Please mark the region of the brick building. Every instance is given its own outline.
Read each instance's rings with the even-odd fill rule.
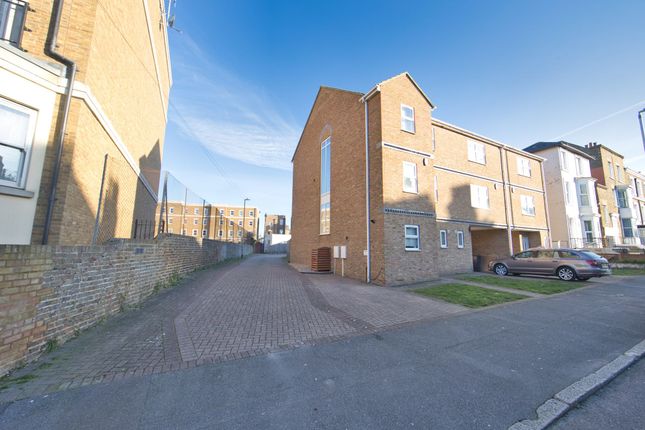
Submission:
[[[0,242],[8,244],[48,243],[53,244],[89,244],[98,232],[101,238],[131,237],[135,220],[154,221],[171,77],[164,5],[161,0],[124,1],[0,0],[0,155],[2,167],[0,174]]]
[[[249,240],[257,240],[259,212],[255,207],[246,207],[246,213],[243,206],[220,205],[184,204],[185,202],[167,201],[167,213],[163,207],[163,215],[159,215],[162,208],[161,203],[158,207],[156,215],[157,222],[161,221],[165,232],[170,233],[240,243],[245,236]],[[156,231],[160,229],[157,224]]]
[[[623,156],[610,148],[596,143],[590,143],[585,146],[579,148],[593,157],[591,164],[591,174],[596,180],[596,191],[601,219],[601,225],[606,246],[621,245],[640,245],[637,229],[638,220],[637,209],[634,205],[630,181],[626,172]]]
[[[474,262],[486,264],[489,259],[510,254],[526,248],[549,244],[548,229],[542,170],[542,158],[433,118],[434,105],[407,72],[378,84],[366,94],[326,87],[320,88],[293,157],[293,199],[290,253],[291,262],[309,265],[313,249],[340,245],[346,247],[345,273],[352,278],[390,285],[420,281],[445,273],[472,271]]]
[[[264,234],[265,238],[268,234],[289,234],[289,228],[286,222],[286,215],[265,214],[264,223]]]

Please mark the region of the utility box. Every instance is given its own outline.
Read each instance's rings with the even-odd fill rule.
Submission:
[[[335,259],[340,258],[340,246],[337,245],[333,247],[333,256]]]
[[[312,271],[317,272],[331,272],[331,248],[327,247],[323,247],[312,250],[311,261],[311,267]]]
[[[344,246],[339,246],[340,255],[339,258],[344,259],[348,258],[347,257],[347,247],[343,245]]]

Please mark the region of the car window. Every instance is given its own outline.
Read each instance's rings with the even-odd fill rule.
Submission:
[[[537,251],[537,258],[540,258],[551,259],[554,257],[554,253],[553,251],[541,250],[539,251]]]
[[[516,258],[532,258],[534,255],[534,251],[525,251],[515,255]]]
[[[583,256],[587,258],[596,259],[598,259],[603,258],[603,257],[593,252],[589,251],[584,251],[580,253]]]
[[[570,251],[562,250],[558,250],[560,251],[556,251],[556,258],[571,259],[577,259],[578,257],[579,256],[575,253]]]

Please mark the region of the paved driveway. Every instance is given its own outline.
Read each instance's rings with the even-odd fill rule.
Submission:
[[[289,267],[283,257],[272,255],[256,255],[241,263],[195,273],[183,283],[148,300],[141,309],[128,311],[74,339],[36,363],[16,372],[13,377],[28,375],[29,382],[22,384],[14,384],[0,392],[0,402],[67,388],[192,367],[202,364],[235,359],[339,339],[396,327],[418,321],[438,318],[464,311],[461,307],[435,301],[403,291],[370,286],[328,275],[304,275]]]

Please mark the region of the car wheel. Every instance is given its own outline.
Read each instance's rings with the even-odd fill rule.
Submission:
[[[568,281],[572,281],[576,279],[576,275],[575,271],[571,268],[567,266],[563,266],[557,269],[557,275],[561,280]]]
[[[502,264],[498,264],[494,266],[494,271],[497,275],[501,276],[505,276],[508,274],[508,270],[506,266]]]

